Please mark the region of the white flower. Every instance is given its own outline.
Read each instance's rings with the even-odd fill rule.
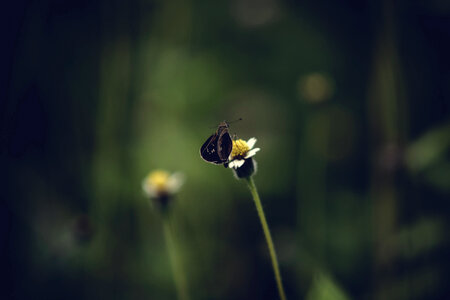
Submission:
[[[233,146],[231,154],[230,154],[228,167],[236,169],[241,167],[245,162],[245,160],[255,155],[261,148],[253,148],[257,140],[254,136],[247,141],[241,139],[233,140]]]
[[[184,182],[184,175],[178,172],[171,174],[164,170],[156,170],[149,173],[142,183],[143,190],[149,197],[154,198],[169,196],[176,194]]]

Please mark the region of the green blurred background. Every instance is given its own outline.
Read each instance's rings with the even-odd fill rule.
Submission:
[[[288,299],[442,299],[449,294],[450,145],[450,6],[448,1],[292,1],[270,0],[192,1],[14,1],[1,11],[3,31],[1,127],[2,207],[0,216],[2,265],[2,299],[175,299],[176,295],[159,213],[151,208],[141,189],[142,179],[155,167],[184,173],[187,181],[177,196],[171,216],[176,241],[180,249],[192,299],[278,299],[268,253],[256,211],[244,183],[233,178],[232,171],[203,162],[198,149],[221,120],[244,119],[231,125],[230,132],[243,139],[258,137],[258,172],[255,178],[273,234]]]

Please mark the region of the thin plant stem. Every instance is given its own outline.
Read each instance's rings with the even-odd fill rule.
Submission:
[[[169,255],[171,265],[178,297],[179,300],[189,300],[187,284],[182,268],[180,260],[176,246],[174,240],[168,216],[166,214],[163,218],[163,225],[166,244]]]
[[[279,295],[281,300],[286,300],[285,292],[283,286],[276,253],[273,241],[270,232],[268,224],[264,213],[260,198],[255,185],[253,178],[251,176],[246,179],[247,183],[255,203],[256,207],[261,223],[268,247],[275,276],[276,283],[278,288]]]

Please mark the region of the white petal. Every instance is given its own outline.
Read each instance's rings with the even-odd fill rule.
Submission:
[[[156,197],[156,193],[157,194],[155,189],[154,186],[148,185],[144,179],[144,182],[142,183],[142,187],[144,191],[147,195],[147,196],[152,197]]]
[[[168,179],[167,183],[167,187],[170,193],[176,193],[180,188],[183,184],[185,180],[185,178],[184,174],[183,174],[179,172],[172,174]]]
[[[236,160],[235,163],[235,169],[240,168],[245,162],[245,160]]]
[[[253,137],[251,138],[247,141],[247,144],[250,149],[251,149],[253,148],[257,140],[257,139]]]
[[[255,148],[251,150],[250,150],[245,157],[245,159],[247,159],[255,155],[256,153],[256,152],[260,151],[260,148]]]
[[[228,165],[228,168],[234,168],[235,166],[236,161],[235,160],[231,161]]]

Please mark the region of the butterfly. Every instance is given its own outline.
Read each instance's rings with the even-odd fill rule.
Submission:
[[[201,147],[200,150],[200,154],[203,159],[208,162],[216,164],[227,164],[229,156],[232,150],[232,140],[228,130],[229,126],[227,122],[223,121],[219,125],[215,133],[209,137]]]

